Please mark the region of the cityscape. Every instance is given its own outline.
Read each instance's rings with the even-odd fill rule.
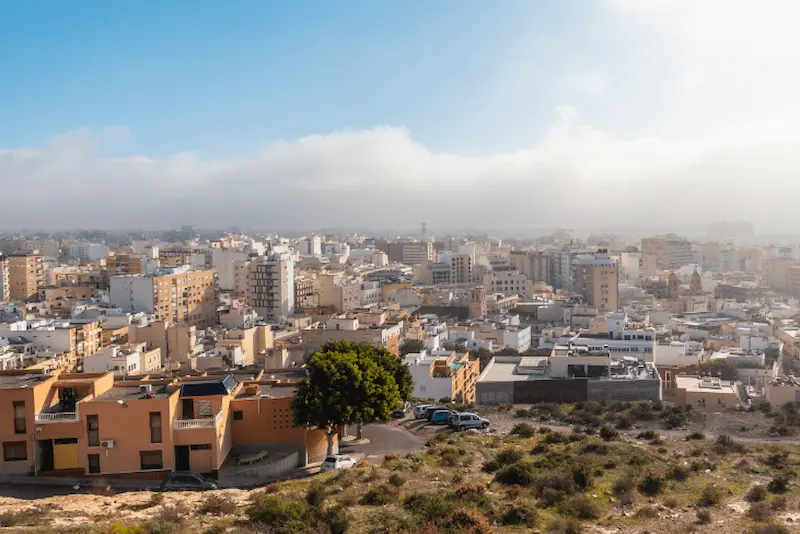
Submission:
[[[0,533],[117,534],[788,534],[800,531],[800,243],[794,199],[800,173],[800,78],[792,67],[800,47],[800,4],[787,0],[579,0],[268,2],[262,0],[0,1],[0,464]]]

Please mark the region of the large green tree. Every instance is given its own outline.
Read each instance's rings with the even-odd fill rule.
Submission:
[[[345,425],[357,424],[359,440],[361,436],[361,428],[364,421],[389,420],[392,410],[411,398],[413,383],[408,367],[398,358],[383,348],[364,343],[332,342],[323,346],[321,350],[313,355],[307,365],[309,376],[299,384],[294,401],[295,420],[298,424],[313,425],[325,430],[328,440],[328,451],[332,452],[333,438],[339,428]]]
[[[400,346],[400,357],[404,356],[410,353],[416,353],[422,351],[424,348],[424,341],[420,340],[410,339],[405,339]]]

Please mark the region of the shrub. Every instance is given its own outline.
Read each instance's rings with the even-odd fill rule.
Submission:
[[[271,526],[282,526],[293,523],[302,523],[307,519],[309,511],[307,505],[303,503],[294,501],[288,501],[272,495],[259,495],[253,498],[247,509],[247,515],[251,521],[260,523]]]
[[[679,503],[677,498],[673,496],[672,496],[665,498],[663,504],[668,508],[669,508],[673,509],[678,507]]]
[[[615,495],[619,496],[623,495],[628,494],[633,491],[635,486],[635,482],[633,478],[630,474],[627,474],[622,477],[615,480],[612,486],[612,491]]]
[[[392,487],[385,484],[382,484],[367,491],[361,499],[361,504],[369,506],[380,506],[391,503],[396,497],[396,490]]]
[[[184,519],[188,512],[183,505],[169,505],[162,508],[159,514],[143,524],[143,534],[179,534],[183,529]]]
[[[637,439],[648,440],[652,440],[659,436],[652,430],[648,430],[646,431],[640,432],[636,437]]]
[[[449,515],[451,511],[451,506],[441,494],[434,494],[412,493],[403,499],[403,507],[409,512],[420,519],[425,522],[439,521]]]
[[[631,428],[633,424],[633,419],[629,416],[622,415],[617,417],[616,417],[614,421],[614,425],[617,429],[622,430],[626,430]]]
[[[306,493],[306,501],[309,506],[316,507],[320,507],[324,502],[327,496],[326,488],[320,484],[312,484],[309,488]]]
[[[548,534],[582,534],[583,531],[581,523],[575,519],[555,517],[548,522],[546,530]]]
[[[750,531],[750,534],[790,534],[788,529],[785,526],[773,523],[771,523],[766,525],[753,527]]]
[[[658,517],[658,510],[651,506],[646,506],[638,509],[634,514],[634,518],[639,519],[652,519]]]
[[[466,532],[476,534],[490,534],[492,529],[486,517],[475,509],[467,508],[459,508],[453,512],[449,525],[453,529],[460,532]]]
[[[686,420],[685,416],[681,413],[671,412],[665,416],[663,422],[663,426],[667,429],[675,429],[683,426],[686,424]]]
[[[619,432],[611,426],[605,425],[600,429],[599,435],[602,439],[606,441],[610,441],[615,439],[619,436]]]
[[[745,448],[744,445],[736,441],[728,435],[722,434],[716,438],[713,448],[718,454],[741,453],[745,452]]]
[[[709,507],[718,505],[722,499],[722,493],[720,489],[713,485],[709,484],[702,489],[696,505],[703,507]]]
[[[326,512],[322,519],[328,526],[331,534],[345,534],[349,528],[349,517],[345,508],[343,507],[336,507]]]
[[[505,448],[497,453],[494,458],[484,463],[483,470],[490,473],[497,471],[502,467],[508,465],[518,462],[523,459],[525,455],[522,450],[510,448]]]
[[[501,521],[505,525],[509,525],[526,526],[530,528],[535,528],[539,521],[539,514],[537,509],[531,502],[515,502],[507,506],[503,512]]]
[[[695,441],[705,440],[705,436],[702,432],[696,431],[687,435],[685,439],[688,441],[696,440]]]
[[[42,524],[46,519],[46,514],[41,510],[34,507],[32,508],[16,511],[11,511],[0,513],[0,527],[36,526]]]
[[[788,451],[784,450],[773,452],[768,455],[762,460],[764,464],[774,468],[781,468],[785,466],[788,460]]]
[[[596,454],[603,455],[608,453],[608,446],[600,442],[592,441],[583,446],[582,451],[585,454]]]
[[[236,513],[237,507],[236,503],[229,497],[225,496],[221,496],[214,494],[210,494],[203,502],[198,512],[202,514],[219,515],[230,515]]]
[[[391,485],[396,487],[400,487],[404,485],[406,481],[403,477],[396,473],[394,473],[389,477],[388,481]]]
[[[767,489],[762,485],[756,485],[751,487],[746,496],[747,501],[752,502],[760,502],[766,500],[768,493]]]
[[[563,434],[559,432],[551,432],[546,434],[542,442],[550,445],[567,443],[569,440],[569,438]]]
[[[581,519],[598,519],[600,512],[596,504],[584,495],[575,495],[566,501],[563,506],[565,514]]]
[[[752,520],[760,523],[767,522],[771,518],[772,512],[768,505],[764,502],[753,502],[750,506],[747,512],[747,516]]]
[[[547,508],[556,506],[563,502],[567,496],[566,492],[549,487],[545,487],[539,493],[539,501],[542,507]]]
[[[477,482],[476,484],[466,484],[459,487],[453,492],[454,496],[459,499],[472,499],[477,496],[482,496],[486,494],[486,486]]]
[[[780,494],[788,491],[791,482],[789,475],[782,473],[772,478],[768,484],[767,489],[772,493]]]
[[[512,429],[510,433],[511,435],[515,435],[524,438],[529,438],[533,437],[536,433],[536,429],[531,425],[527,423],[517,423]]]
[[[661,492],[663,484],[663,479],[658,475],[652,472],[648,472],[639,483],[638,486],[639,491],[646,496],[653,497],[657,495]]]
[[[512,464],[503,466],[495,475],[495,480],[500,483],[508,485],[518,485],[527,486],[532,484],[535,478],[535,472],[533,467],[530,462],[524,461],[519,461]]]
[[[706,509],[701,509],[696,510],[696,515],[699,523],[704,524],[708,524],[712,521],[712,517],[710,511]]]
[[[787,501],[785,497],[781,496],[776,496],[771,499],[769,503],[771,508],[776,511],[781,511],[786,510],[787,506]]]
[[[668,478],[677,482],[682,482],[686,481],[689,477],[690,473],[689,469],[681,465],[676,465],[671,466],[667,473],[667,478]]]

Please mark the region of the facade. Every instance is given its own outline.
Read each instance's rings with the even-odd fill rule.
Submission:
[[[199,328],[207,328],[217,323],[216,308],[216,275],[214,270],[193,271],[186,267],[173,269],[162,270],[153,275],[133,275],[115,276],[110,279],[110,303],[114,306],[121,308],[123,312],[144,312],[153,314],[156,321],[164,321],[170,324],[184,324],[193,325]]]
[[[4,302],[10,299],[9,293],[8,266],[8,258],[4,255],[0,254],[0,302]]]
[[[684,238],[671,234],[663,236],[657,236],[641,239],[641,251],[643,256],[651,256],[655,257],[655,266],[659,270],[675,269],[695,262],[695,256],[692,243]]]
[[[529,280],[528,276],[517,270],[500,270],[489,273],[484,281],[484,285],[490,293],[502,293],[506,295],[518,295],[529,299],[533,297],[533,282]]]
[[[294,262],[288,254],[260,256],[251,259],[248,268],[248,284],[247,301],[257,314],[268,321],[282,323],[288,321],[295,311]]]
[[[705,411],[716,412],[728,409],[747,408],[749,404],[741,384],[733,382],[724,381],[717,377],[681,376],[674,377],[676,388],[675,402],[677,406],[691,406],[695,409]]]
[[[587,304],[596,308],[602,313],[616,311],[619,306],[619,293],[618,289],[619,277],[619,267],[604,250],[591,256],[578,258],[575,263],[574,270],[574,284],[573,291],[583,295]]]
[[[109,255],[109,248],[104,245],[93,243],[70,243],[67,248],[68,257],[82,261],[94,261],[105,258]]]
[[[124,346],[114,345],[105,347],[98,352],[84,358],[83,363],[83,371],[87,373],[102,373],[111,372],[117,377],[121,377],[159,371],[161,367],[161,356],[159,347],[148,349],[146,343],[132,343]]]
[[[403,331],[403,323],[387,326],[364,326],[360,324],[359,319],[350,317],[333,317],[327,321],[324,328],[309,328],[302,330],[303,345],[307,353],[312,353],[318,350],[326,343],[334,341],[362,342],[385,348],[394,355],[399,355],[399,349],[400,337]]]
[[[653,364],[640,364],[611,356],[608,352],[579,350],[559,346],[555,348],[549,357],[494,357],[481,374],[476,385],[476,403],[480,405],[495,405],[515,403],[599,401],[661,401],[661,379]]]
[[[19,303],[39,302],[44,300],[45,279],[44,274],[44,267],[42,261],[42,256],[29,254],[14,254],[7,257],[6,264],[8,287],[7,294],[8,300]]]
[[[346,313],[357,309],[360,305],[361,291],[359,283],[352,279],[336,274],[325,274],[317,276],[315,283],[318,299],[318,305],[321,307],[329,307],[337,313]]]
[[[106,259],[106,271],[109,277],[114,276],[133,274],[146,274],[146,269],[145,264],[147,261],[145,257],[141,256],[125,254],[110,256]]]
[[[285,458],[280,467],[287,471],[325,457],[327,443],[323,431],[294,426],[291,408],[292,384],[299,376],[264,379],[263,372],[240,380],[231,374],[183,378],[179,383],[171,379],[150,381],[124,380],[115,382],[112,373],[54,374],[8,371],[0,374],[0,441],[3,451],[0,473],[51,476],[157,479],[172,471],[189,471],[215,475],[233,452],[241,454],[264,451],[271,457]],[[249,476],[245,470],[236,476]]]
[[[239,262],[248,260],[249,254],[243,251],[216,248],[212,250],[211,254],[212,268],[218,273],[218,286],[221,291],[235,291],[235,286],[236,262]]]
[[[451,282],[455,284],[464,284],[472,282],[473,274],[473,264],[472,255],[459,253],[460,254],[453,254],[451,258]]]
[[[403,362],[408,366],[414,381],[414,388],[413,397],[418,398],[428,398],[436,400],[446,398],[458,402],[475,403],[475,386],[480,370],[480,360],[469,360],[469,353],[458,353],[451,351],[432,351],[434,352],[411,353],[406,355]]]
[[[419,265],[436,259],[436,252],[432,243],[428,242],[407,242],[401,244],[401,262],[407,265]]]
[[[534,282],[542,282],[549,283],[550,279],[550,260],[546,253],[539,251],[532,251],[528,252],[520,251],[512,251],[509,256],[509,261],[512,266],[530,280]]]
[[[40,321],[21,321],[14,323],[0,324],[0,337],[22,337],[29,341],[34,349],[39,351],[52,352],[65,356],[70,364],[74,365],[84,358],[100,350],[102,343],[102,329],[98,321],[82,322],[42,320]]]

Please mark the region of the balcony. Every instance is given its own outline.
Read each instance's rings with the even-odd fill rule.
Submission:
[[[217,428],[221,423],[223,415],[223,411],[221,409],[213,418],[187,419],[175,420],[173,426],[175,430],[210,428]]]
[[[35,414],[35,423],[38,424],[63,423],[72,423],[79,422],[80,418],[78,411],[71,412],[67,411],[61,411],[59,412],[43,412]]]

